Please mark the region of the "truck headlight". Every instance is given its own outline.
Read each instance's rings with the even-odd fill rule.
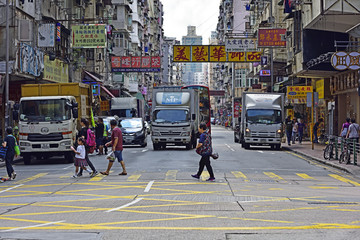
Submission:
[[[160,132],[152,132],[152,136],[160,136]]]
[[[30,143],[24,142],[20,142],[20,146],[30,146]]]
[[[190,134],[190,131],[185,132],[181,133],[181,136],[190,136],[191,132]]]
[[[66,140],[68,141],[65,141],[61,143],[60,142],[60,146],[66,146],[71,145],[71,140]]]
[[[249,130],[251,129],[247,128],[245,130],[245,134],[246,136],[250,136],[251,131]]]
[[[276,135],[280,137],[282,134],[282,130],[280,129],[276,131]]]

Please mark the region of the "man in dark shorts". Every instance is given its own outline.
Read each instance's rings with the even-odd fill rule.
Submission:
[[[112,146],[112,150],[115,156],[115,158],[117,158],[121,165],[123,170],[119,175],[127,175],[125,164],[122,157],[123,145],[123,139],[121,130],[117,125],[117,121],[113,119],[110,122],[111,127],[112,131],[111,137],[111,141],[105,144],[106,147],[111,146]],[[101,172],[101,174],[105,175],[109,175],[111,167],[112,167],[115,160],[116,159],[109,159],[109,163],[108,164],[107,169],[105,172]]]

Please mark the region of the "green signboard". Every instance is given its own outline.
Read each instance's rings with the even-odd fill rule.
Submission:
[[[83,24],[79,25],[72,25],[72,47],[75,48],[105,48],[106,46],[106,25],[102,24]]]

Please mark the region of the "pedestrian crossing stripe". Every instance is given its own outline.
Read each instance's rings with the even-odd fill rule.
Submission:
[[[249,181],[246,175],[239,171],[232,171],[231,173],[237,178],[241,178],[245,180],[245,181]]]
[[[209,171],[203,171],[201,175],[201,179],[202,181],[206,181],[210,176],[208,172]]]
[[[264,174],[275,180],[280,181],[285,181],[285,179],[279,176],[272,172],[263,172]]]
[[[340,176],[335,174],[329,174],[329,176],[334,178],[338,180],[346,183],[351,184],[355,186],[360,186],[360,184],[356,182],[346,178]]]
[[[176,176],[178,171],[176,170],[171,170],[167,171],[165,179],[165,181],[176,181]]]
[[[91,182],[95,182],[100,181],[108,175],[104,175],[99,173],[99,174],[89,180]],[[110,174],[114,171],[110,171],[110,173],[108,174]]]
[[[316,179],[304,173],[297,173],[295,174],[304,179],[307,179],[316,180]]]
[[[134,174],[130,176],[127,178],[127,181],[137,181],[141,176],[141,174]]]
[[[38,174],[37,174],[31,177],[17,181],[13,184],[23,184],[28,182],[42,177],[48,174],[49,173],[40,173]]]

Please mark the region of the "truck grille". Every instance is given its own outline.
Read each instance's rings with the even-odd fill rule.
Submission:
[[[181,134],[181,132],[173,131],[169,131],[171,132],[160,132],[161,136],[180,136]]]
[[[276,134],[275,133],[263,132],[251,132],[251,136],[254,137],[261,137],[259,138],[264,137],[262,138],[271,137],[276,137]]]
[[[58,141],[63,140],[63,137],[61,133],[51,133],[46,135],[38,134],[29,134],[28,137],[28,141],[38,142],[43,141]]]

